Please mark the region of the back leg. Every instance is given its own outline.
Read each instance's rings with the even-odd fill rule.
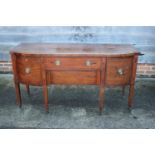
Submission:
[[[122,89],[122,94],[124,97],[125,93],[125,86],[123,86]]]
[[[26,89],[29,96],[30,94],[30,89],[28,84],[26,84]]]

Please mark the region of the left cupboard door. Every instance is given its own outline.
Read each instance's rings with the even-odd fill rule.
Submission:
[[[24,83],[22,84],[37,85],[35,86],[40,85],[42,84],[41,75],[41,59],[40,57],[26,56],[21,55],[17,55],[16,58],[16,64],[17,74],[19,82]]]

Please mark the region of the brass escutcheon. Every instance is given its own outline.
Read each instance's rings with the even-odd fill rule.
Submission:
[[[87,60],[86,62],[86,66],[91,66],[91,61]]]
[[[25,67],[25,73],[28,74],[32,71],[31,70],[28,66],[26,69]]]
[[[61,61],[60,60],[56,60],[55,63],[56,66],[60,66],[61,65]]]
[[[124,75],[124,70],[121,68],[120,67],[117,71],[118,74],[120,75]]]

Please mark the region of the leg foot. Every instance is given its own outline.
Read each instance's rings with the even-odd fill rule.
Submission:
[[[130,107],[128,107],[128,112],[131,113],[132,108]]]
[[[99,115],[102,115],[103,109],[99,109]]]
[[[49,110],[46,110],[46,114],[49,114]]]

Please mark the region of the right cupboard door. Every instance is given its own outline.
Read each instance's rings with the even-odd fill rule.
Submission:
[[[133,57],[120,57],[116,58],[117,57],[113,58],[107,58],[106,75],[106,85],[112,86],[119,85],[124,85],[129,84],[131,75],[132,67],[132,65]]]

